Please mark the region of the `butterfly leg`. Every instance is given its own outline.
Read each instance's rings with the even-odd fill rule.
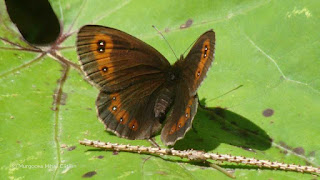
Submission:
[[[159,148],[161,147],[156,143],[156,142],[154,138],[152,137],[153,138],[149,138],[148,140],[152,145],[153,146]]]
[[[203,109],[207,110],[208,108],[206,106],[204,101],[203,100],[204,103],[202,105],[200,98],[198,98],[198,104],[201,109]]]

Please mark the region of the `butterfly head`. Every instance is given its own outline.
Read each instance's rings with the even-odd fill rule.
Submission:
[[[181,69],[176,66],[172,66],[168,71],[166,74],[166,81],[170,84],[176,84],[180,78],[181,74]]]

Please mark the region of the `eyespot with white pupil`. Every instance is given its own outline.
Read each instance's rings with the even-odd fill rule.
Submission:
[[[107,72],[108,70],[108,68],[107,67],[103,67],[102,70],[103,72]]]
[[[123,118],[120,118],[120,122],[123,122]]]
[[[113,106],[112,110],[115,111],[117,110],[117,107],[115,106]]]
[[[97,50],[98,52],[103,53],[105,50],[106,42],[103,40],[101,40],[97,42],[97,47],[98,45]]]
[[[111,99],[116,100],[116,97],[115,96]]]
[[[188,117],[188,113],[186,113],[185,115],[186,119]]]
[[[198,71],[197,74],[197,76],[200,76],[200,71]]]
[[[208,49],[207,46],[205,46],[204,51],[204,55],[203,55],[205,59],[207,57],[207,53]]]
[[[132,129],[136,128],[135,127],[135,125],[132,125]]]
[[[178,127],[181,128],[181,124],[178,124]]]

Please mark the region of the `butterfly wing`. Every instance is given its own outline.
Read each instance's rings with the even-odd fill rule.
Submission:
[[[198,101],[197,95],[191,96],[189,94],[188,88],[186,84],[182,82],[180,82],[177,89],[177,93],[174,100],[174,104],[166,120],[166,122],[162,130],[161,135],[161,139],[165,144],[166,145],[174,145],[177,140],[182,139],[187,131],[191,128],[192,122],[197,111]]]
[[[125,88],[136,83],[152,79],[158,75],[163,74],[163,71],[170,67],[169,62],[156,50],[149,45],[138,39],[124,32],[112,28],[95,25],[86,25],[79,30],[77,40],[77,50],[80,60],[81,66],[87,78],[101,90],[102,86],[104,90],[110,92],[114,92]]]
[[[181,70],[181,73],[178,85],[176,90],[176,94],[173,106],[166,121],[164,128],[162,129],[161,136],[162,141],[167,145],[173,145],[178,140],[184,137],[185,133],[191,128],[192,122],[196,113],[198,104],[197,91],[198,88],[205,77],[208,70],[212,63],[214,58],[215,40],[215,35],[214,31],[210,30],[201,35],[196,42],[185,59],[181,59],[174,64],[174,67]]]
[[[206,75],[214,59],[215,45],[215,34],[213,30],[209,30],[200,36],[188,54],[185,59],[178,63],[181,66],[182,70],[182,77],[186,82],[187,83],[190,94],[191,95],[195,95],[199,86],[200,86]]]
[[[100,121],[104,123],[107,130],[112,131],[120,137],[124,137],[130,139],[145,139],[149,138],[157,132],[161,127],[160,118],[155,116],[153,108],[155,105],[156,97],[158,96],[161,84],[164,80],[159,78],[155,80],[151,80],[136,84],[125,89],[119,92],[113,93],[108,93],[102,90],[97,98],[96,103],[98,114]]]
[[[119,136],[131,139],[147,139],[161,128],[159,117],[155,117],[154,108],[158,94],[165,80],[165,71],[170,68],[170,64],[160,53],[150,46],[138,39],[121,31],[111,28],[93,25],[88,25],[81,28],[78,33],[77,46],[77,50],[82,68],[87,78],[101,90],[96,101],[96,105],[99,118],[105,125],[108,130],[114,132]]]

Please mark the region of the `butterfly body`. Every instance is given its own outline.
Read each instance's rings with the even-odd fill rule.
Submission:
[[[102,26],[88,25],[81,28],[78,34],[77,45],[77,50],[82,68],[89,81],[101,90],[96,101],[98,116],[108,130],[113,132],[119,136],[130,139],[147,139],[153,137],[162,127],[161,136],[162,141],[167,145],[172,145],[179,139],[181,139],[190,128],[197,109],[198,102],[197,95],[197,90],[204,78],[214,58],[215,33],[212,30],[208,31],[201,36],[191,49],[186,58],[181,57],[171,66],[164,56],[147,44],[136,38],[119,30]]]

